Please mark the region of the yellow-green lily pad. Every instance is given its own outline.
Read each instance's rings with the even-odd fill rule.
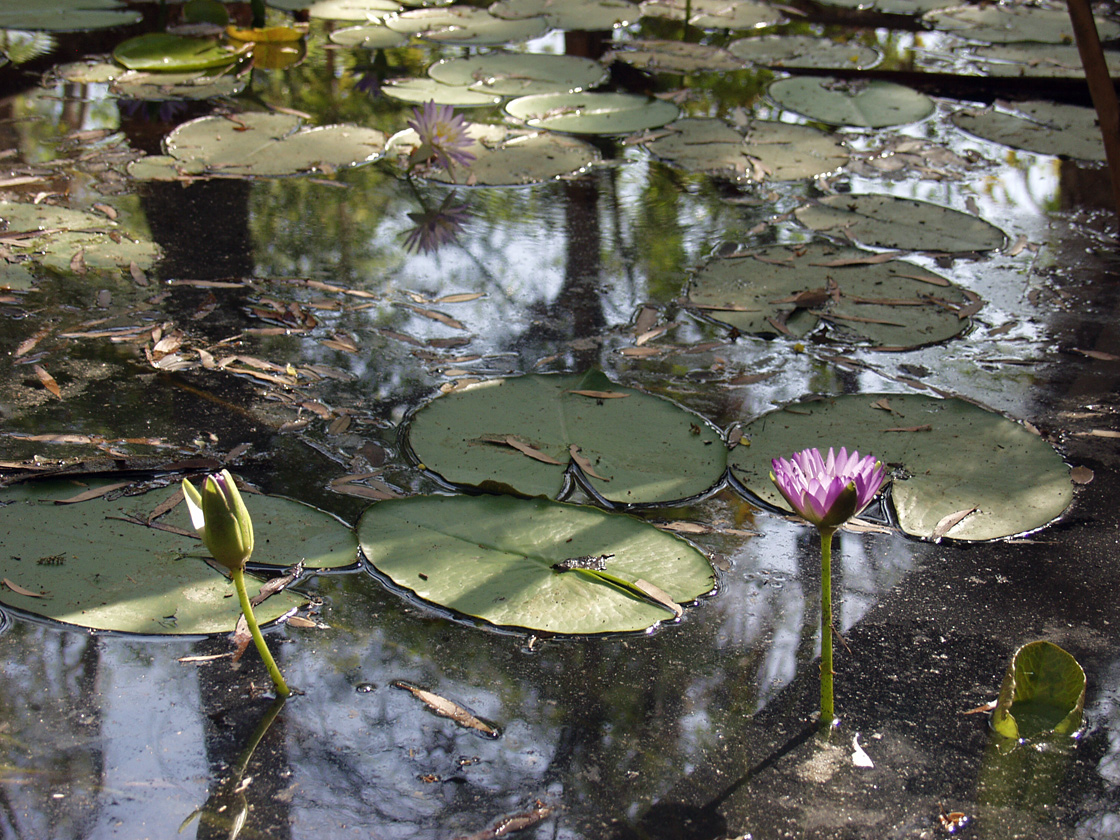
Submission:
[[[133,37],[123,42],[113,50],[113,59],[128,69],[146,71],[186,72],[228,66],[252,51],[252,44],[238,42],[235,46],[205,39],[188,37],[158,32]]]
[[[1001,735],[1009,739],[1031,741],[1057,735],[1072,735],[1081,727],[1086,689],[1086,675],[1077,660],[1062,648],[1048,641],[1036,641],[1021,646],[1014,654],[1004,678],[991,720],[992,727]]]

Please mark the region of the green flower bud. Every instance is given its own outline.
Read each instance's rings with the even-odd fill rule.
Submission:
[[[194,528],[199,532],[213,559],[230,570],[242,569],[252,553],[254,545],[254,535],[251,519],[234,481],[227,469],[207,477],[201,493],[184,478],[182,486]]]

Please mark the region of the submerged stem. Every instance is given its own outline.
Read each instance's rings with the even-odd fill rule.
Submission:
[[[266,644],[256,619],[245,587],[244,572],[243,568],[233,568],[231,573],[239,599],[240,605],[258,651],[268,670],[277,690],[278,696],[287,698],[291,693]]]
[[[821,544],[821,649],[820,672],[820,725],[825,728],[830,727],[835,717],[833,675],[832,616],[831,569],[831,546],[834,529],[820,528]]]

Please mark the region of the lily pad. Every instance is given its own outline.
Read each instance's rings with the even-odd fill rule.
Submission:
[[[130,25],[143,20],[140,11],[129,9],[119,0],[41,0],[36,3],[5,3],[0,9],[0,29],[65,32],[80,31]]]
[[[566,492],[568,471],[608,502],[627,504],[662,503],[696,496],[709,490],[720,478],[726,466],[726,450],[718,432],[703,419],[662,398],[614,384],[599,370],[583,374],[537,375],[491,380],[439,397],[417,411],[408,428],[408,443],[417,461],[452,485],[533,496],[559,496]]]
[[[1074,36],[1068,11],[1064,8],[1046,8],[1018,5],[994,5],[980,6],[962,5],[954,8],[930,11],[924,16],[924,20],[935,29],[950,32],[972,40],[993,43],[1026,42],[1039,42],[1053,44],[1073,44]],[[1103,17],[1095,17],[1096,26],[1101,40],[1120,38],[1120,24]]]
[[[777,24],[783,19],[778,10],[770,6],[745,0],[729,3],[724,0],[646,0],[639,6],[644,17],[659,17],[681,20],[690,12],[689,23],[699,28],[740,30],[760,28]]]
[[[745,38],[735,41],[728,46],[728,51],[740,59],[758,65],[776,67],[853,68],[863,69],[877,64],[880,56],[876,50],[858,43],[842,43],[831,39],[804,35],[786,34]]]
[[[494,496],[458,497],[417,497],[379,502],[367,509],[357,526],[363,553],[377,570],[423,599],[493,624],[560,634],[588,634],[642,630],[675,617],[673,611],[601,578],[578,569],[602,565],[605,573],[631,585],[644,580],[665,592],[674,604],[692,601],[715,588],[714,573],[705,556],[689,543],[630,516],[544,500]]]
[[[372,22],[402,10],[402,5],[392,0],[269,0],[269,5],[289,11],[307,10],[309,17],[323,20]]]
[[[495,106],[501,102],[500,96],[474,89],[466,85],[443,84],[432,78],[406,78],[388,82],[381,86],[381,92],[386,96],[406,102],[419,104],[431,101],[441,105],[450,105],[460,108]]]
[[[795,180],[817,176],[837,170],[849,161],[848,149],[840,139],[812,127],[769,121],[751,121],[743,132],[717,118],[686,118],[671,123],[643,144],[650,153],[686,171],[710,173],[741,180]]]
[[[613,135],[624,134],[660,126],[673,121],[679,114],[679,109],[671,102],[634,94],[582,92],[571,94],[545,94],[520,97],[507,103],[506,110],[510,115],[532,127],[579,134]]]
[[[1046,44],[1031,42],[973,45],[967,55],[981,63],[983,74],[997,76],[1067,78],[1085,78],[1084,66],[1077,47],[1071,44]],[[1107,66],[1113,76],[1120,74],[1120,53],[1113,50],[1107,50],[1102,53]]]
[[[349,27],[331,32],[329,37],[331,42],[345,47],[358,47],[371,50],[386,49],[402,45],[408,41],[408,36],[390,29],[382,24],[374,24]]]
[[[113,59],[129,70],[150,71],[185,72],[228,66],[252,50],[251,44],[239,43],[235,47],[208,40],[157,32],[136,36],[121,43],[113,50]]]
[[[102,216],[68,208],[0,201],[0,221],[5,222],[9,232],[42,230],[40,235],[8,244],[15,255],[29,255],[32,261],[61,272],[128,269],[133,262],[143,269],[150,268],[159,255],[158,245],[150,241],[128,237],[118,224]]]
[[[441,84],[463,86],[493,96],[516,96],[546,93],[572,93],[596,86],[607,78],[607,70],[599,62],[577,56],[497,52],[442,60],[429,67],[428,75]]]
[[[1042,154],[1094,161],[1106,161],[1105,152],[1096,112],[1093,108],[1044,101],[1014,102],[1014,112],[993,108],[979,110],[968,109],[956,112],[951,117],[952,122],[963,130],[980,137],[1015,148]]]
[[[739,70],[744,68],[744,62],[725,49],[711,45],[669,40],[646,39],[629,41],[621,48],[608,53],[603,60],[608,64],[616,60],[649,72],[692,73],[697,72],[715,72]]]
[[[91,629],[150,634],[203,634],[232,632],[240,611],[232,583],[202,560],[205,551],[198,540],[121,520],[137,513],[138,497],[123,497],[111,502],[103,498],[69,504],[56,504],[55,500],[73,498],[86,488],[73,483],[59,481],[14,487],[3,491],[0,524],[6,546],[0,561],[0,604],[46,618]],[[264,526],[270,515],[261,513],[252,496],[246,503],[258,524],[258,554],[263,557],[284,555],[284,566],[299,560],[292,540],[300,538],[302,546],[313,545],[321,532],[306,542],[297,526],[289,526],[283,534]],[[301,596],[280,592],[256,608],[260,621],[275,621],[305,601]],[[282,517],[292,522],[320,512],[286,501]],[[351,563],[356,558],[356,539],[335,519],[333,539],[349,538]],[[154,507],[153,495],[167,498],[171,490],[143,497]]]
[[[467,132],[474,142],[465,149],[476,157],[470,164],[455,167],[453,174],[442,168],[433,167],[420,173],[423,177],[445,183],[484,186],[504,186],[540,183],[580,172],[599,160],[602,156],[596,148],[577,138],[546,132],[531,132],[515,131],[503,126],[467,124]],[[387,144],[387,151],[405,156],[419,145],[419,136],[410,127],[391,137]]]
[[[497,45],[528,40],[542,35],[549,27],[548,20],[543,17],[512,19],[497,17],[486,10],[468,6],[455,5],[443,7],[413,9],[386,18],[384,24],[393,30],[440,43],[483,46]]]
[[[139,100],[170,100],[174,99],[195,100],[208,99],[220,96],[233,96],[245,89],[251,77],[249,72],[234,73],[209,71],[184,73],[124,71],[114,79],[111,88],[113,93],[124,98]]]
[[[1054,735],[1072,735],[1081,727],[1086,689],[1086,677],[1083,669],[1074,657],[1062,648],[1048,641],[1035,641],[1022,646],[1015,653],[1005,675],[991,721],[993,728],[1004,737],[1017,740],[1032,740]]]
[[[91,59],[61,65],[55,68],[54,73],[57,77],[66,81],[82,84],[102,84],[111,82],[126,72],[118,64]]]
[[[846,81],[808,76],[796,76],[774,81],[767,92],[778,106],[814,120],[832,125],[865,128],[877,128],[906,124],[926,118],[934,112],[934,103],[929,97],[908,87],[885,81]]]
[[[498,0],[487,7],[494,16],[515,19],[539,16],[545,16],[553,28],[564,30],[606,31],[623,27],[636,20],[640,13],[637,5],[627,0],[567,0],[563,3],[557,3],[553,0]]]
[[[966,313],[974,298],[932,272],[903,261],[872,262],[876,255],[851,248],[840,249],[822,244],[775,246],[713,259],[699,270],[688,288],[686,305],[748,334],[773,336],[781,332],[801,337],[826,324],[830,338],[843,342],[869,343],[879,349],[906,350],[959,337],[971,324]]]
[[[1044,440],[1017,423],[963,400],[892,394],[856,394],[794,404],[754,419],[744,428],[743,439],[749,443],[734,448],[729,459],[733,481],[776,509],[789,509],[769,478],[771,459],[811,447],[842,446],[875,456],[891,469],[890,499],[900,528],[910,535],[928,539],[991,540],[1033,531],[1050,523],[1069,506],[1073,493],[1069,470],[1059,454]]]
[[[339,124],[305,129],[297,116],[279,113],[247,112],[232,117],[206,116],[181,125],[163,140],[167,155],[154,159],[139,159],[128,170],[136,177],[151,177],[165,171],[165,177],[176,178],[182,173],[200,176],[218,175],[224,177],[279,176],[296,174],[326,167],[334,169],[372,161],[383,155],[385,135],[377,130],[354,125]]]
[[[906,15],[919,15],[927,11],[959,5],[959,0],[829,0],[821,5],[875,11],[883,13]]]
[[[875,247],[920,251],[963,252],[987,251],[1003,247],[1007,236],[992,224],[969,214],[921,201],[880,194],[838,195],[825,197],[794,212],[799,222],[816,231],[851,239]]]

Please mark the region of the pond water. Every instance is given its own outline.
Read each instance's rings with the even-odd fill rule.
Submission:
[[[718,588],[649,633],[570,637],[488,626],[408,596],[364,566],[306,576],[295,587],[314,601],[314,626],[276,626],[267,637],[296,695],[277,711],[267,673],[252,649],[231,668],[228,638],[91,633],[16,610],[0,613],[0,835],[13,838],[204,837],[621,838],[1114,837],[1120,832],[1120,683],[1115,439],[1120,350],[1115,222],[1102,164],[1018,149],[962,131],[951,115],[999,96],[1045,94],[1085,104],[1076,78],[1000,81],[959,34],[929,31],[917,18],[813,7],[809,20],[785,19],[761,34],[809,35],[877,50],[884,79],[925,70],[942,74],[927,117],[879,128],[842,127],[787,111],[764,91],[783,70],[759,65],[666,72],[616,61],[605,86],[673,102],[683,116],[813,127],[848,159],[819,173],[755,181],[659,158],[647,148],[660,124],[621,134],[573,134],[599,161],[526,186],[457,186],[454,233],[409,249],[407,235],[453,193],[433,178],[407,178],[397,157],[357,166],[329,165],[288,177],[137,178],[129,168],[181,123],[207,114],[302,113],[307,125],[354,124],[392,135],[413,118],[412,104],[370,88],[371,79],[420,78],[438,59],[487,54],[491,48],[416,38],[376,51],[330,35],[355,23],[312,16],[298,62],[271,70],[261,54],[236,96],[137,103],[111,86],[57,68],[104,57],[127,38],[157,29],[160,6],[130,2],[142,23],[77,33],[7,32],[0,80],[0,200],[84,210],[159,248],[160,258],[99,266],[106,243],[24,253],[21,228],[1,210],[0,260],[5,262],[0,438],[5,484],[65,468],[76,492],[103,472],[176,485],[181,461],[221,463],[262,491],[304,501],[353,526],[373,498],[452,492],[410,454],[400,430],[427,401],[494,377],[602,369],[614,382],[668,398],[712,423],[733,443],[750,420],[806,396],[860,394],[960,396],[1034,429],[1079,473],[1072,506],[1049,527],[995,541],[918,540],[886,524],[837,534],[834,569],[839,727],[828,739],[815,735],[819,644],[817,533],[721,486],[703,498],[632,511],[645,521],[682,528],[712,559]],[[850,247],[843,226],[817,234],[795,212],[835,195],[869,193],[920,200],[961,212],[930,245],[901,246],[914,271],[937,274],[973,295],[945,303],[961,326],[959,337],[924,341],[925,323],[906,321],[903,350],[828,321],[799,333],[794,320],[829,297],[782,310],[765,335],[727,325],[687,300],[689,281],[710,259],[815,241]],[[995,698],[1012,652],[1036,638],[1062,645],[1086,668],[1085,726],[1076,739],[1000,753],[979,707]],[[592,34],[546,26],[517,50],[588,57],[652,37],[722,48],[751,33],[708,21],[691,28],[651,8],[624,27]],[[423,687],[499,727],[496,739],[437,715],[397,682]],[[999,248],[959,247],[964,228],[979,217],[1003,231]],[[500,104],[458,109],[473,123],[510,124]],[[238,23],[249,24],[249,4],[230,4]],[[291,23],[292,14],[270,8],[269,24]],[[926,225],[889,211],[900,230]]]

